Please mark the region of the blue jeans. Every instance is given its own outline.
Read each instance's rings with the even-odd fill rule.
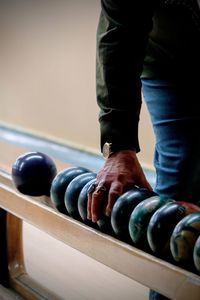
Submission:
[[[200,122],[200,87],[188,81],[180,83],[166,80],[154,80],[146,79],[142,81],[142,92],[150,114],[155,136],[155,142],[154,163],[156,171],[156,182],[155,191],[161,196],[173,198],[177,200],[192,202],[200,204],[200,194],[199,190],[200,182],[200,132],[199,128]],[[169,299],[151,290],[149,299],[154,300]]]

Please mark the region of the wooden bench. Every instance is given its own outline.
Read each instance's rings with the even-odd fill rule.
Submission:
[[[49,197],[28,197],[17,192],[13,185],[11,178],[11,166],[17,156],[26,151],[13,145],[0,142],[1,163],[0,164],[0,267],[0,284],[6,287],[10,287],[17,292],[24,298],[30,300],[48,299],[55,300],[59,298],[51,293],[44,287],[30,278],[26,271],[23,255],[22,236],[22,225],[24,221],[29,223],[64,243],[72,247],[118,272],[136,281],[165,295],[171,299],[184,300],[190,299],[195,300],[200,300],[200,276],[182,269],[135,248],[112,237],[102,233],[58,212],[52,206]],[[68,164],[56,161],[58,170],[66,168]]]

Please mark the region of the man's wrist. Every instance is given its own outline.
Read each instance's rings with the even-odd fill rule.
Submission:
[[[104,158],[106,159],[108,158],[115,153],[119,152],[120,151],[127,150],[132,151],[136,151],[134,147],[129,147],[118,145],[115,144],[110,142],[106,142],[106,144],[105,142],[102,148],[102,153]]]

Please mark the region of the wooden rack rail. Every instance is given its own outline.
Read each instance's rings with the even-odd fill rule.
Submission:
[[[135,248],[112,237],[102,233],[56,211],[51,205],[49,197],[28,197],[17,192],[13,186],[9,172],[1,169],[0,174],[0,237],[1,241],[0,254],[0,283],[6,286],[9,285],[26,299],[31,300],[40,300],[45,299],[58,300],[58,297],[49,292],[31,279],[26,272],[23,258],[22,235],[22,225],[23,221],[27,222],[66,244],[72,247],[118,272],[125,275],[134,280],[165,295],[171,299],[182,300],[200,300],[200,276],[182,269]]]

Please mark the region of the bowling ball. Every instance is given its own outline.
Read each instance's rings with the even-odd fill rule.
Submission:
[[[170,249],[173,257],[176,262],[183,266],[191,266],[193,263],[193,252],[195,243],[200,234],[200,209],[199,212],[196,212],[188,215],[183,218],[175,227],[171,236],[170,243]]]
[[[88,194],[88,190],[91,185],[96,181],[96,178],[93,178],[93,179],[86,183],[84,187],[82,189],[79,195],[78,200],[78,211],[82,221],[86,224],[92,226],[94,226],[95,223],[87,219],[87,212]]]
[[[57,173],[56,165],[52,159],[47,155],[43,153],[39,152],[26,152],[18,157],[12,166],[12,170],[11,174],[13,182],[18,191],[24,194],[32,196],[44,196],[42,195],[50,196],[50,190],[52,182]]]
[[[193,259],[195,267],[199,274],[200,272],[200,236],[199,236],[195,243],[194,249],[193,252]]]
[[[167,198],[163,198],[158,196],[155,196],[148,198],[139,203],[132,212],[129,221],[129,233],[134,245],[144,249],[148,248],[147,233],[147,229],[150,219],[155,212],[162,206],[167,203],[170,202],[174,201],[174,200]]]
[[[65,169],[59,172],[55,177],[52,182],[50,193],[51,200],[54,206],[58,211],[62,213],[67,214],[67,211],[64,202],[64,197],[66,189],[71,181],[77,176],[90,171],[84,167],[74,166]]]
[[[89,172],[79,175],[72,180],[69,184],[65,192],[64,199],[65,206],[67,211],[70,216],[76,219],[80,219],[80,216],[78,210],[78,198],[80,193],[82,189],[87,183],[88,182],[93,179],[96,178],[96,174],[92,172]]]
[[[117,237],[123,240],[128,240],[130,239],[128,227],[129,221],[130,216],[135,207],[143,200],[152,196],[156,194],[155,193],[146,189],[147,188],[140,188],[134,187],[123,194],[118,198],[113,207],[111,214],[111,225]]]
[[[111,221],[110,217],[106,216],[107,215],[102,215],[97,222],[97,228],[102,232],[110,235],[114,235],[113,229],[111,225]]]
[[[152,251],[158,256],[163,256],[171,258],[170,247],[170,241],[171,235],[177,223],[181,220],[187,215],[200,210],[200,208],[192,203],[186,202],[174,201],[176,202],[171,202],[164,205],[159,208],[152,216],[149,223],[147,230],[147,237],[149,245]]]
[[[96,180],[96,178],[94,178],[85,185],[82,189],[79,195],[78,200],[78,211],[81,218],[85,224],[96,229],[98,229],[102,232],[112,235],[113,233],[113,231],[110,222],[110,218],[104,215],[101,215],[101,216],[97,222],[95,223],[90,220],[87,219],[87,212],[88,194],[88,190],[92,183],[93,184]]]

